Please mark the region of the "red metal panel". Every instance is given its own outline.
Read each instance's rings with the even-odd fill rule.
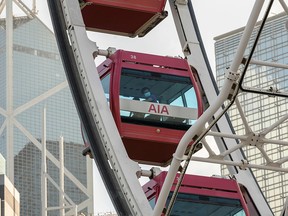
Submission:
[[[148,186],[145,184],[142,188],[148,200],[152,199],[156,194],[157,192],[158,187],[159,189],[158,183],[152,179],[149,182],[149,186]]]
[[[186,174],[184,178],[179,191],[184,193],[191,194],[201,194],[205,195],[214,196],[213,195],[226,198],[243,198],[238,183],[233,179],[228,179],[215,177],[211,177],[194,175],[190,175]],[[163,186],[167,173],[166,171],[162,172],[151,181],[150,181],[143,186],[143,190],[147,187],[152,187],[159,186],[160,188]],[[175,178],[171,191],[174,191],[175,187],[177,183],[177,178]]]
[[[160,12],[164,9],[166,1],[160,0],[85,0],[86,3],[92,3],[101,5],[106,6],[122,8],[127,9],[143,11],[156,12]]]
[[[203,188],[210,189],[219,190],[223,190],[232,192],[236,192],[239,191],[238,185],[235,181],[235,180],[221,178],[213,177],[198,176],[194,175],[190,175],[184,177],[182,185],[188,188],[192,185],[193,185],[193,187]],[[213,180],[213,184],[210,184],[211,180],[212,178]],[[191,185],[191,183],[193,179],[193,183]]]
[[[142,36],[144,35],[163,19],[164,19],[166,15],[163,18],[164,9],[166,0],[84,0],[85,4],[81,4],[82,12],[83,19],[86,26],[89,30],[130,36],[131,37],[138,35]]]
[[[153,164],[161,166],[166,166],[171,159],[173,154],[174,153],[179,142],[185,131],[173,130],[171,129],[151,127],[148,126],[122,123],[121,128],[121,135],[128,154],[130,158],[143,163],[148,164]]]
[[[125,62],[125,61],[137,63],[142,63],[143,65],[147,64],[149,65],[162,66],[166,68],[168,68],[186,71],[190,71],[187,61],[181,58],[174,57],[168,56],[161,56],[148,54],[132,52],[127,51],[119,50],[119,52],[122,52],[122,61]]]

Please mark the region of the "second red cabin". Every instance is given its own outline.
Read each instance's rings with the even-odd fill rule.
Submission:
[[[181,185],[174,205],[170,215],[174,215],[189,216],[193,215],[204,216],[249,216],[251,215],[256,216],[260,215],[254,210],[253,211],[254,205],[252,200],[247,199],[245,200],[237,181],[233,179],[226,179],[222,178],[191,175],[186,174]],[[156,205],[158,198],[168,172],[162,172],[147,183],[142,187],[149,202],[152,208]],[[179,175],[177,175],[169,194],[166,205],[167,207],[172,197]],[[251,211],[253,214],[249,213],[248,205],[251,206]],[[246,203],[247,200],[250,203]]]

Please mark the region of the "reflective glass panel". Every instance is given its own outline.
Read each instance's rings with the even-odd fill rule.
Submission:
[[[121,109],[120,114],[123,121],[164,127],[171,128],[181,129],[185,130],[191,126],[197,117],[197,109],[198,105],[195,90],[189,77],[178,76],[139,70],[124,68],[122,70],[120,85],[120,105]],[[144,102],[152,102],[148,104]]]
[[[193,215],[218,216],[244,216],[246,215],[242,207],[240,200],[235,199],[223,198],[219,197],[207,196],[191,194],[179,193],[177,197],[176,201],[172,209],[171,216],[188,216]],[[172,194],[171,192],[167,201],[167,205],[169,204]]]

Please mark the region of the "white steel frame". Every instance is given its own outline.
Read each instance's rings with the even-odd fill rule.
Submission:
[[[152,210],[144,194],[140,184],[137,178],[141,170],[137,163],[131,160],[128,156],[121,139],[109,108],[107,102],[99,77],[95,76],[97,69],[95,65],[93,56],[95,56],[99,53],[96,44],[88,39],[84,23],[81,14],[78,0],[70,0],[66,1],[61,1],[62,9],[65,17],[66,25],[69,37],[74,54],[75,60],[77,64],[79,73],[81,74],[83,88],[90,103],[90,109],[98,128],[101,133],[102,143],[105,148],[112,169],[116,175],[119,185],[120,185],[127,202],[134,215],[152,215]]]
[[[182,138],[175,153],[159,198],[153,212],[144,196],[137,178],[141,170],[138,164],[129,159],[125,150],[106,101],[99,77],[95,75],[97,71],[93,57],[101,53],[96,44],[88,39],[77,0],[62,0],[61,4],[66,21],[66,26],[77,66],[82,78],[82,84],[89,102],[90,108],[103,139],[102,141],[112,168],[118,178],[118,182],[130,208],[134,215],[148,215],[159,216],[162,212],[169,192],[176,175],[183,162],[191,160],[228,165],[233,176],[248,189],[261,215],[273,215],[255,180],[250,168],[264,169],[284,172],[288,172],[287,168],[282,167],[282,164],[288,161],[288,157],[280,158],[276,161],[271,160],[263,147],[267,142],[287,146],[288,142],[266,139],[265,135],[287,119],[287,114],[269,127],[257,134],[252,131],[245,117],[237,97],[236,89],[241,72],[239,68],[244,57],[245,50],[264,4],[264,0],[256,0],[234,59],[226,74],[226,80],[221,91],[218,96],[216,90],[211,90],[213,83],[209,74],[209,69],[204,59],[199,40],[196,33],[195,26],[187,9],[188,0],[169,0],[172,13],[184,53],[191,65],[196,68],[210,106]],[[227,103],[234,103],[230,99],[236,97],[235,102],[245,126],[246,135],[235,135],[224,114],[228,110],[221,107]],[[259,149],[266,163],[266,165],[250,164],[248,159],[243,155],[241,148],[249,145]],[[201,142],[209,155],[207,158],[185,155],[186,148],[193,138],[195,143]],[[221,153],[216,154],[205,139],[206,136],[213,136]],[[285,65],[261,62],[253,60],[250,62],[254,63],[287,68]],[[279,0],[284,10],[288,12],[287,5],[283,0]]]

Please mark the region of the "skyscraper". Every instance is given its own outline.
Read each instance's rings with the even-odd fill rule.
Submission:
[[[20,216],[20,205],[19,193],[12,183],[9,180],[6,175],[2,174],[0,174],[0,193],[1,205],[0,214],[4,216],[8,215],[19,216]]]
[[[58,141],[60,136],[64,136],[65,186],[65,193],[71,203],[77,205],[79,212],[91,213],[91,204],[92,194],[87,175],[91,173],[87,165],[92,161],[82,156],[80,150],[83,143],[80,130],[80,123],[66,79],[56,42],[53,32],[46,27],[42,21],[21,2],[16,2],[26,10],[24,16],[12,16],[6,10],[6,18],[0,19],[0,153],[6,158],[7,175],[20,193],[20,215],[41,215],[41,202],[43,198],[41,194],[41,158],[43,126],[42,118],[44,106],[47,110],[46,125],[48,175],[52,178],[48,182],[48,207],[55,207],[59,201],[59,191],[54,183],[59,184],[59,168]],[[11,8],[12,1],[6,1],[6,8]],[[50,210],[47,215],[57,215],[54,210]],[[0,4],[5,4],[4,0]]]
[[[287,112],[288,105],[286,97],[279,97],[271,95],[255,93],[244,91],[238,97],[240,103],[249,124],[252,130],[256,134],[282,118]],[[287,64],[288,50],[287,15],[279,14],[268,19],[266,23],[251,60],[264,61],[282,64]],[[246,72],[242,86],[243,89],[252,89],[256,92],[261,90],[286,94],[288,89],[288,70],[283,68],[276,68],[271,66],[251,64]],[[287,174],[280,172],[265,170],[253,169],[256,178],[275,215],[280,213],[288,193]],[[228,33],[219,36],[215,38],[216,68],[218,85],[220,89],[223,84],[226,68],[230,66],[243,32],[244,28],[240,28]],[[267,134],[267,139],[285,141],[288,137],[288,123],[285,121]],[[266,144],[265,149],[268,157],[274,160],[281,158],[287,153],[287,145],[282,145]],[[233,126],[237,134],[246,134],[245,129],[239,113],[234,105],[229,111],[229,115]],[[256,164],[264,164],[268,161],[263,160],[262,153],[256,148],[252,146],[244,149],[245,154],[249,157],[250,162]],[[259,26],[255,28],[252,39],[249,43],[250,45],[246,51],[247,58],[257,33],[259,30]]]

